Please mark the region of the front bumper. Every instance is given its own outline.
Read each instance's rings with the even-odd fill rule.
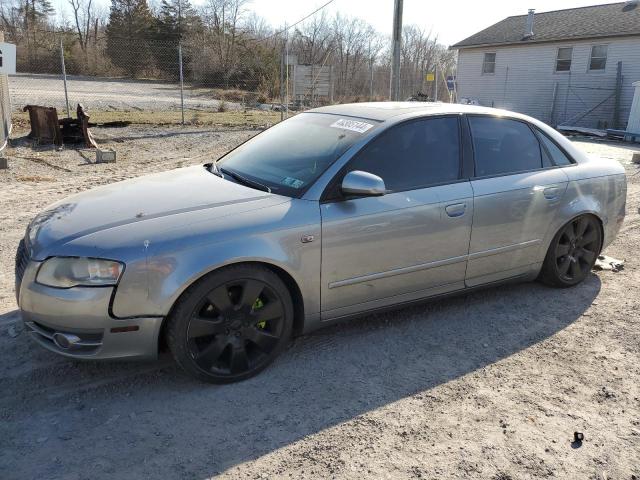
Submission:
[[[140,317],[124,319],[113,318],[110,314],[109,306],[115,287],[77,287],[65,289],[48,287],[35,282],[35,277],[41,262],[29,261],[17,287],[18,301],[24,323],[31,336],[37,343],[51,351],[68,357],[94,359],[139,358],[156,358],[158,351],[158,339],[162,321],[161,317]],[[57,333],[76,339],[74,343],[64,348]]]

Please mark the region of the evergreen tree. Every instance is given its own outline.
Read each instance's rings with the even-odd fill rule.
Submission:
[[[153,33],[154,20],[146,0],[111,0],[109,23],[106,30],[107,42],[107,53],[113,64],[123,69],[132,77],[139,76],[154,66],[149,42]]]
[[[162,0],[156,24],[156,36],[158,40],[158,48],[154,49],[154,54],[157,66],[171,77],[177,77],[179,73],[178,56],[178,46],[184,39],[202,30],[202,21],[188,0]],[[186,67],[189,63],[188,52],[183,48],[183,69],[186,74]]]
[[[157,23],[157,32],[160,39],[167,40],[174,39],[180,41],[187,35],[202,28],[202,23],[200,18],[188,0],[162,0]]]

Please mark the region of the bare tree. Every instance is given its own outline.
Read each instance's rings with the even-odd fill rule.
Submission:
[[[86,54],[90,35],[95,28],[95,22],[96,18],[93,9],[93,0],[67,0],[72,9],[73,13],[76,33],[79,45],[83,52]]]
[[[325,11],[321,12],[299,26],[292,36],[291,43],[292,50],[296,52],[300,63],[307,64],[321,64],[325,60],[326,56],[332,48],[334,43],[332,36],[332,31]]]

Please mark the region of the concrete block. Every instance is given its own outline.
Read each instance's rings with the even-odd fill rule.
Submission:
[[[96,163],[116,163],[116,151],[112,149],[102,150],[104,149],[96,149]]]
[[[0,157],[0,169],[7,169],[8,167],[8,159],[5,157]]]
[[[634,153],[632,157],[632,162],[635,164],[640,164],[640,152],[636,152],[638,153]]]

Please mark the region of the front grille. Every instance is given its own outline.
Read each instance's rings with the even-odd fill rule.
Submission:
[[[19,294],[20,288],[25,271],[29,261],[29,255],[28,250],[26,247],[24,239],[22,239],[19,244],[16,254],[15,261],[15,281],[16,299],[19,300]]]

